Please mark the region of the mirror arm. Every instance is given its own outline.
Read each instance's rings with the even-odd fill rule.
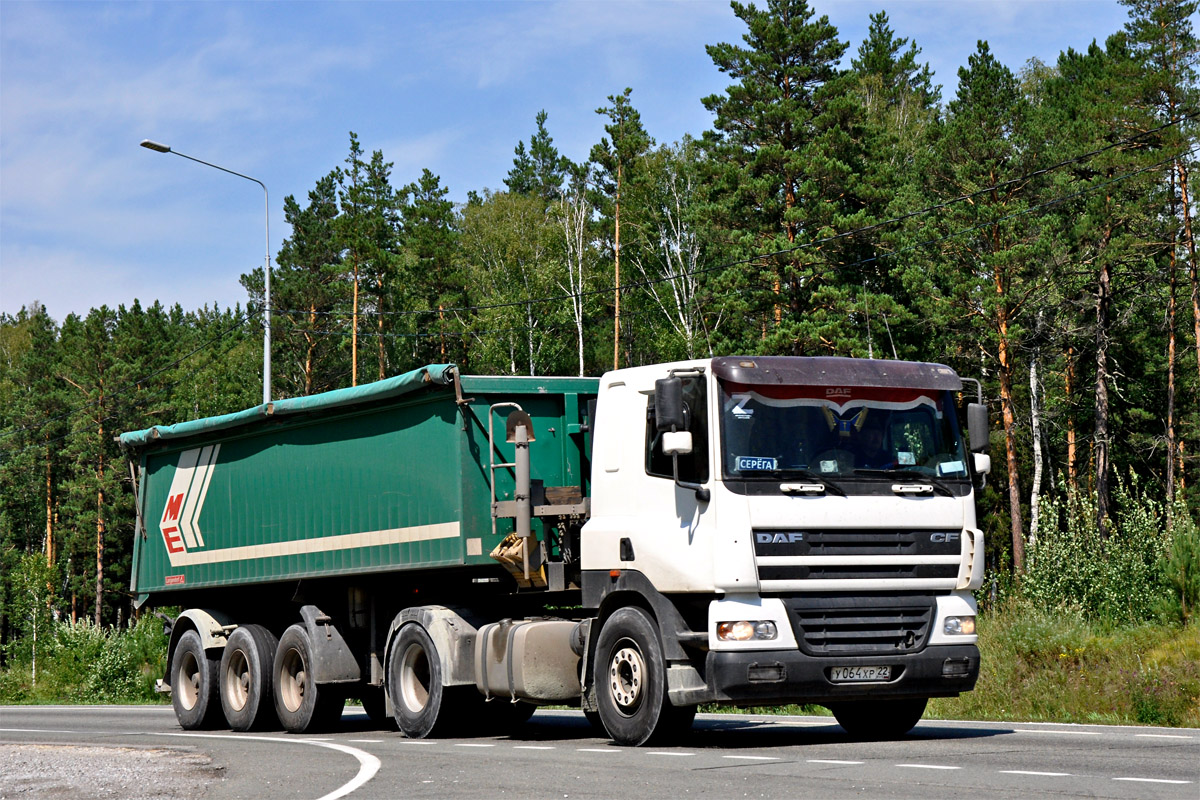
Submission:
[[[682,482],[679,477],[678,460],[678,454],[672,455],[673,471],[675,485],[681,488],[694,491],[696,499],[700,502],[708,502],[711,497],[711,491],[706,487],[696,484]]]

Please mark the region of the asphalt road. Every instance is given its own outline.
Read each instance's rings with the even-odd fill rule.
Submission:
[[[169,707],[7,707],[0,707],[0,798],[282,798],[579,798],[772,797],[1005,798],[1009,797],[1200,798],[1200,730],[1126,727],[924,721],[900,742],[859,742],[848,738],[831,718],[701,714],[689,739],[674,747],[619,748],[595,734],[580,712],[539,710],[518,735],[410,741],[397,732],[375,729],[358,708],[348,708],[337,732],[316,736],[185,732],[179,728]]]

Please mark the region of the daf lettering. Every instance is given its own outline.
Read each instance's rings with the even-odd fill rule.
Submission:
[[[803,541],[804,537],[803,532],[781,533],[770,534],[770,533],[761,532],[756,534],[756,541],[761,544],[789,544]]]

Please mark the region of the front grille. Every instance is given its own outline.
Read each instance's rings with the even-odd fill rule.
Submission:
[[[770,566],[760,565],[758,570],[760,581],[784,581],[830,579],[919,579],[923,578],[938,579],[954,579],[958,576],[959,568],[958,564],[910,564],[892,565],[840,565],[826,566],[818,565]]]
[[[798,643],[803,651],[811,655],[870,655],[907,653],[921,650],[927,641],[935,604],[934,598],[927,595],[903,595],[892,597],[848,597],[836,595],[811,595],[802,597],[785,599]]]
[[[954,581],[959,574],[962,546],[961,532],[950,530],[882,529],[805,530],[755,529],[754,546],[760,582],[781,582],[817,580],[880,580],[885,579]]]
[[[934,530],[855,529],[845,530],[789,530],[755,529],[755,555],[762,556],[847,556],[870,555],[956,555],[961,552],[960,531]]]

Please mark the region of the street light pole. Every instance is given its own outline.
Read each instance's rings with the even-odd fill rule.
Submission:
[[[161,153],[170,153],[256,183],[263,189],[266,221],[266,247],[264,281],[264,344],[263,367],[263,405],[271,402],[271,323],[270,312],[271,306],[270,287],[271,275],[269,235],[269,196],[265,184],[257,179],[173,150],[170,146],[146,139],[141,142],[140,146]]]

